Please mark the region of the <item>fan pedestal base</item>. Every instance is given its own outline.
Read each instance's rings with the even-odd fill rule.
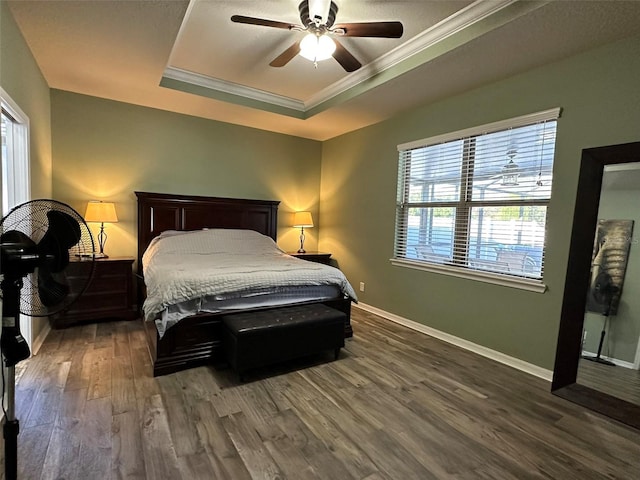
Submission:
[[[10,366],[7,370],[6,388],[7,392],[7,409],[5,422],[3,426],[3,434],[5,445],[4,459],[5,461],[5,478],[8,480],[13,480],[17,479],[17,440],[19,432],[19,422],[15,417],[15,366]]]

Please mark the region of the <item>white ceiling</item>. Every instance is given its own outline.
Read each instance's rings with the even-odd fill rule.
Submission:
[[[230,16],[236,14],[299,24],[298,0],[151,0],[55,1],[9,0],[10,8],[50,87],[318,140],[324,140],[385,119],[406,109],[480,86],[624,37],[640,33],[640,1],[582,1],[452,0],[442,1],[335,0],[339,8],[336,23],[399,20],[404,24],[404,37],[397,39],[340,37],[340,41],[364,66],[349,75],[332,59],[314,64],[298,56],[282,68],[269,67],[269,63],[301,36],[300,32],[230,22]]]
[[[611,165],[605,165],[602,184],[602,191],[609,190],[640,190],[640,163],[631,163]]]

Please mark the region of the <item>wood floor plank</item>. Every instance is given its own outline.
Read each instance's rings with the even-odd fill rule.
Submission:
[[[93,357],[90,354],[87,345],[79,345],[74,350],[70,358],[71,366],[65,387],[65,390],[86,389],[89,387],[91,376],[92,365],[91,361]],[[92,347],[90,351],[94,351]]]
[[[84,420],[82,424],[82,437],[84,442],[104,449],[111,448],[112,411],[110,398],[103,397],[96,399],[90,399],[86,401],[84,408]]]
[[[284,478],[283,473],[269,453],[255,430],[249,423],[246,417],[241,411],[227,416],[222,417],[222,425],[229,436],[250,474],[253,479],[276,480]]]
[[[79,465],[79,458],[81,440],[78,436],[69,433],[59,427],[54,427],[50,438],[46,455],[42,467],[41,480],[47,480],[70,479],[76,479]]]
[[[182,478],[179,471],[178,462],[170,432],[169,425],[166,416],[166,412],[160,395],[154,395],[145,399],[144,414],[142,420],[142,440],[147,478],[158,479],[178,479]]]
[[[97,446],[91,442],[84,439],[80,446],[78,467],[76,473],[78,480],[85,479],[98,479],[110,477],[112,469],[111,461],[112,455],[111,447],[106,448]]]
[[[341,460],[354,478],[365,478],[379,471],[372,461],[360,447],[358,442],[352,441],[338,426],[333,418],[322,415],[319,411],[314,408],[308,400],[301,400],[295,403],[294,408],[298,416],[321,442],[322,441],[326,447],[332,451],[335,456]]]
[[[21,428],[18,443],[18,478],[23,479],[40,479],[42,471],[54,426],[53,424],[46,424],[30,428]],[[4,444],[1,452],[3,460],[0,464],[4,466]],[[4,467],[1,472],[4,476]]]
[[[85,427],[85,410],[87,393],[87,389],[76,389],[76,390],[63,391],[61,403],[56,420],[55,425],[66,432],[74,434],[80,437]]]
[[[334,478],[347,479],[354,478],[341,460],[333,455],[332,450],[322,443],[300,418],[291,410],[286,410],[274,416],[272,420],[279,428],[282,434],[277,437],[277,444],[283,443],[290,455],[284,458],[280,464],[281,468],[284,462],[290,462],[287,469],[294,472],[292,459],[297,459],[296,467],[304,470],[306,478],[316,478],[320,471],[325,478]]]
[[[146,473],[140,426],[141,423],[136,410],[113,415],[112,422],[111,478],[119,480],[142,480],[146,478]],[[189,477],[193,479],[198,477]]]
[[[112,338],[113,343],[114,357],[119,357],[124,356],[129,357],[130,353],[129,333],[129,328],[125,322],[121,322],[116,324]]]
[[[195,434],[197,418],[194,413],[195,405],[192,403],[187,403],[182,393],[182,389],[175,379],[175,375],[170,375],[165,377],[158,379],[160,385],[166,418],[172,438],[181,440],[173,442],[175,454],[179,457],[190,455],[195,455],[202,452],[204,448]]]
[[[201,401],[196,406],[198,417],[196,428],[200,441],[205,447],[210,459],[214,473],[213,478],[237,480],[249,480],[251,476],[229,436],[224,428],[223,423],[212,403],[207,401]]]
[[[286,478],[298,478],[307,480],[315,480],[319,478],[311,463],[308,461],[307,456],[304,451],[306,445],[295,437],[301,434],[293,431],[284,424],[288,411],[283,411],[274,416],[270,419],[273,428],[270,429],[271,435],[267,438],[263,437],[262,440],[268,452],[283,472]]]
[[[187,479],[192,479],[225,478],[215,475],[215,469],[207,452],[203,451],[199,453],[183,456],[178,458],[178,465],[182,478]]]
[[[117,355],[112,359],[111,370],[111,403],[114,416],[115,415],[126,412],[137,410],[137,404],[131,357],[127,348],[126,354]]]
[[[96,347],[88,357],[85,357],[91,364],[90,376],[88,388],[88,399],[96,399],[111,396],[111,369],[113,357],[113,349],[111,345],[98,347],[96,343]]]
[[[25,427],[31,427],[44,424],[53,423],[58,413],[66,380],[70,367],[70,362],[58,363],[54,361],[49,364],[49,368],[44,373],[45,377],[41,380],[41,384],[35,396],[25,423]]]
[[[383,405],[389,404],[389,400],[384,398],[385,393],[391,396],[414,414],[412,426],[421,429],[418,437],[423,445],[429,445],[429,455],[435,456],[441,460],[429,464],[444,467],[444,471],[437,471],[438,475],[454,475],[465,476],[478,471],[487,463],[499,465],[502,473],[502,478],[518,479],[523,478],[539,478],[537,465],[528,465],[524,454],[518,451],[523,442],[510,439],[509,443],[503,441],[501,429],[481,420],[489,413],[485,411],[480,415],[469,415],[454,409],[455,400],[430,394],[430,389],[423,385],[406,387],[400,391],[390,389],[384,393],[377,392]],[[483,401],[465,392],[468,402],[478,402]],[[427,440],[422,436],[427,433]],[[420,394],[412,395],[415,391]],[[405,412],[403,415],[412,415]],[[506,452],[505,456],[499,455]],[[430,439],[436,439],[435,443]]]
[[[113,335],[116,334],[116,330],[117,322],[101,322],[96,325],[96,335],[94,344],[96,349],[108,348],[112,350],[111,356],[113,356],[113,347],[114,349]]]

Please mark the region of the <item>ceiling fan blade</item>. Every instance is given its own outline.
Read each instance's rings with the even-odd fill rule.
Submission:
[[[239,15],[234,15],[230,18],[232,22],[239,23],[262,26],[285,29],[290,30],[297,26],[288,23],[258,18],[250,17]]]
[[[400,38],[403,34],[403,26],[401,22],[395,21],[389,22],[376,22],[354,23],[342,23],[334,25],[332,30],[344,30],[344,36],[359,37],[371,37],[394,38]]]
[[[333,56],[339,64],[343,67],[346,72],[352,72],[360,68],[361,64],[344,46],[334,39],[336,46]]]
[[[300,4],[298,8],[299,9],[300,19],[303,26],[306,27],[311,23],[309,3],[308,0],[303,0]]]
[[[332,1],[331,1],[327,18],[326,24],[325,24],[327,28],[331,28],[334,24],[338,9],[337,5]]]
[[[281,54],[272,61],[269,65],[273,67],[283,67],[291,60],[300,52],[300,42],[296,42],[292,45]]]

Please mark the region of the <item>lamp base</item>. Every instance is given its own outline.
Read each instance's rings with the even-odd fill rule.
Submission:
[[[109,258],[108,255],[107,255],[103,253],[96,253],[92,256],[95,258]]]
[[[299,253],[306,253],[306,249],[305,251],[303,248],[301,248],[296,252]]]

